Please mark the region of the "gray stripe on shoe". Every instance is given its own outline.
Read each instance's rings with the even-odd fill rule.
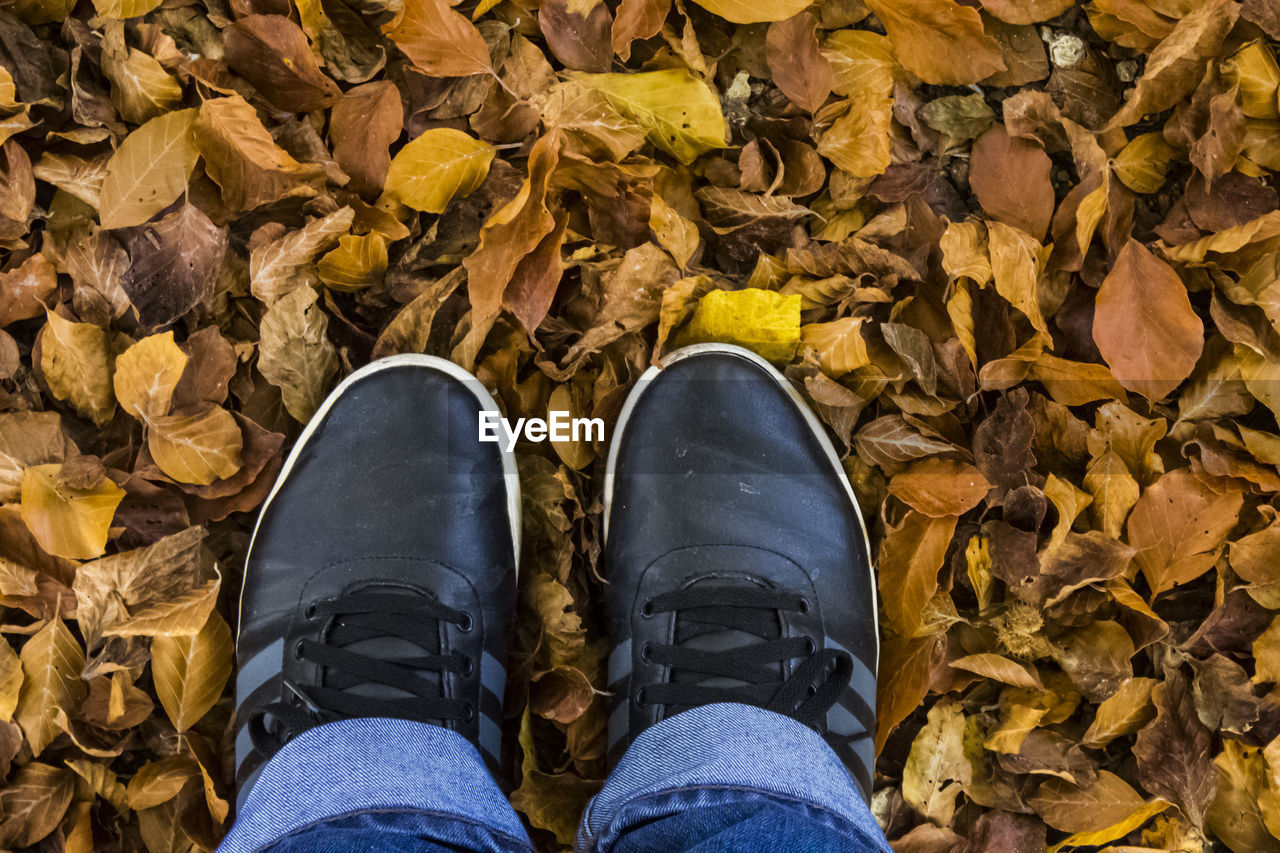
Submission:
[[[506,674],[505,667],[487,651],[482,653],[481,668],[481,677],[482,685],[501,700],[505,693],[505,684]]]
[[[619,679],[630,675],[632,668],[631,652],[632,648],[632,638],[628,638],[615,647],[608,658],[608,677],[611,683],[616,683]]]
[[[252,693],[272,678],[280,674],[283,663],[284,638],[278,638],[239,667],[236,679],[236,699],[241,702]]]

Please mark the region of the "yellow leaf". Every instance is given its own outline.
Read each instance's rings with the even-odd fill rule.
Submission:
[[[1169,165],[1179,153],[1178,149],[1168,143],[1161,132],[1156,131],[1136,137],[1125,146],[1115,158],[1113,168],[1116,177],[1127,187],[1135,192],[1148,194],[1157,192],[1164,184]]]
[[[46,23],[59,23],[66,19],[76,4],[74,0],[17,0],[10,9],[12,13],[28,24],[34,25]]]
[[[162,0],[94,0],[94,6],[99,16],[106,18],[127,19],[142,16],[156,9],[160,4]]]
[[[122,30],[108,32],[104,40],[102,67],[104,73],[111,82],[111,102],[125,120],[139,124],[164,114],[182,104],[183,88],[155,58],[140,50],[124,45]]]
[[[571,78],[600,91],[621,114],[642,127],[650,143],[686,164],[692,163],[703,152],[728,145],[726,122],[721,111],[719,97],[707,82],[685,69],[668,69],[659,71],[619,74],[574,73]]]
[[[144,423],[168,413],[173,393],[187,364],[187,357],[174,341],[172,331],[150,336],[134,344],[117,358],[113,381],[116,398],[127,412]]]
[[[746,24],[782,21],[804,10],[811,4],[806,0],[693,0],[700,6],[718,16],[733,23]]]
[[[1238,343],[1235,347],[1235,353],[1239,366],[1241,377],[1248,392],[1280,418],[1280,364],[1259,354],[1253,349]]]
[[[1141,826],[1153,817],[1165,811],[1171,804],[1163,800],[1156,799],[1138,808],[1124,820],[1111,827],[1094,832],[1076,833],[1049,848],[1047,853],[1056,853],[1066,848],[1099,846],[1123,837]]]
[[[890,137],[893,103],[892,99],[869,91],[856,93],[845,102],[846,112],[833,122],[818,139],[818,152],[853,177],[872,177],[883,173],[891,161]]]
[[[106,331],[92,324],[71,322],[50,311],[41,341],[41,369],[54,397],[71,403],[79,412],[101,426],[109,421],[114,410],[115,400],[112,388],[112,356]]]
[[[178,482],[203,485],[232,476],[241,466],[242,434],[233,416],[219,405],[204,410],[153,418],[148,434],[148,448],[156,463],[164,473]]]
[[[23,474],[21,504],[22,518],[43,550],[52,555],[74,559],[93,559],[104,553],[111,522],[117,507],[126,493],[106,476],[93,488],[74,488],[58,482],[62,464],[46,464],[28,468]]]
[[[982,222],[973,220],[962,222],[948,222],[940,241],[943,268],[951,279],[968,278],[981,287],[991,281],[993,273],[989,253],[987,232]]]
[[[1280,87],[1280,70],[1270,47],[1261,39],[1245,45],[1224,63],[1224,79],[1227,84],[1239,85],[1241,108],[1246,117],[1261,119],[1273,119],[1279,117],[1277,92]]]
[[[650,210],[649,224],[658,242],[671,253],[676,262],[682,269],[686,268],[692,256],[700,244],[700,236],[696,225],[682,215],[655,191]]]
[[[25,643],[20,654],[24,679],[14,719],[23,729],[34,755],[38,756],[60,731],[56,719],[59,711],[73,714],[87,691],[87,687],[80,677],[84,662],[84,652],[61,619],[53,619]]]
[[[386,239],[376,231],[363,235],[344,235],[339,240],[339,245],[321,258],[317,265],[317,272],[321,281],[330,288],[346,292],[350,292],[382,283],[389,265]]]
[[[798,294],[787,296],[760,289],[748,288],[740,291],[712,290],[700,300],[691,319],[679,336],[681,344],[713,341],[741,345],[774,362],[787,362],[793,357],[800,340],[800,317],[802,297]]]
[[[21,661],[6,639],[0,637],[0,720],[11,721],[17,707],[24,678]]]
[[[824,42],[821,52],[830,64],[834,75],[833,92],[839,95],[850,96],[860,92],[864,92],[886,98],[891,98],[895,82],[895,75],[898,65],[893,55],[891,43],[887,37],[865,30],[842,29],[831,33]]]
[[[104,228],[117,228],[140,225],[172,203],[186,190],[189,177],[199,157],[192,132],[198,111],[193,108],[166,113],[148,121],[129,135],[108,161],[98,207],[100,222]]]
[[[1048,329],[1039,306],[1038,281],[1050,252],[1032,237],[1021,230],[995,221],[987,223],[993,274],[996,290],[1002,297],[1026,316],[1036,330],[1047,335]]]
[[[945,696],[928,712],[927,722],[913,741],[903,772],[902,795],[908,804],[939,826],[949,826],[954,815],[956,797],[972,777],[972,766],[965,756],[963,746],[965,717],[960,704]]]
[[[129,781],[126,794],[129,807],[137,811],[158,806],[177,796],[187,782],[201,775],[197,763],[185,755],[178,755],[150,762],[139,769]]]
[[[201,719],[216,703],[232,671],[233,640],[230,628],[217,612],[213,612],[201,630],[193,636],[158,636],[152,642],[152,674],[157,694],[170,720],[179,732],[184,732]]]
[[[814,348],[817,352],[821,368],[833,377],[838,377],[871,363],[861,331],[865,318],[848,317],[826,323],[812,323],[801,326],[801,336],[803,343]]]
[[[467,196],[480,186],[487,174],[495,153],[494,147],[461,131],[449,128],[434,128],[426,131],[405,145],[392,159],[385,183],[385,195],[416,210],[431,213],[442,213],[453,198]]]

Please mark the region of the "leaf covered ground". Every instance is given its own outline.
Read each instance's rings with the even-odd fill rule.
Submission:
[[[0,16],[0,849],[210,851],[228,821],[233,608],[248,529],[292,439],[339,377],[378,355],[430,351],[476,370],[513,419],[563,410],[612,422],[632,381],[665,350],[697,339],[742,342],[782,365],[835,435],[876,540],[883,642],[876,812],[900,853],[1069,850],[1280,851],[1280,254],[1277,0],[708,0],[149,0],[5,0]],[[606,639],[600,604],[600,443],[522,444],[526,555],[508,704],[506,780],[544,850],[569,843],[581,806],[602,780]]]

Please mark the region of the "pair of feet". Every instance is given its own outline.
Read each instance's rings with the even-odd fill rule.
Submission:
[[[502,704],[520,550],[520,497],[514,459],[500,444],[480,441],[480,414],[497,408],[479,380],[447,361],[427,356],[398,356],[373,363],[349,377],[330,395],[299,439],[261,513],[247,559],[238,636],[236,767],[241,800],[264,763],[291,738],[320,723],[356,717],[404,718],[444,726],[469,740],[493,768],[500,753]],[[614,644],[608,667],[610,765],[644,729],[686,709],[717,702],[746,703],[793,717],[822,733],[867,797],[871,787],[878,636],[867,533],[837,456],[819,424],[786,380],[758,356],[733,346],[700,345],[675,352],[641,378],[614,427],[604,485],[604,594]]]

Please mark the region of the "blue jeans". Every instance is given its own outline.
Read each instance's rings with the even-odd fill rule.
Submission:
[[[715,704],[689,710],[653,726],[640,735],[583,814],[575,849],[595,853],[639,853],[643,851],[758,851],[772,847],[780,850],[889,852],[889,846],[840,761],[815,732],[787,717],[741,704]],[[520,821],[470,743],[451,731],[430,725],[392,719],[356,719],[322,725],[293,739],[268,762],[248,794],[219,853],[349,853],[353,851],[466,851],[529,851],[533,849]]]

